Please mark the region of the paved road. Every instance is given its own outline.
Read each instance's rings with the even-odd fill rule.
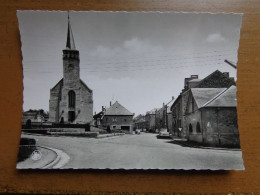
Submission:
[[[228,169],[243,169],[242,153],[241,151],[221,150],[205,149],[184,147],[168,142],[171,140],[161,139],[157,139],[155,134],[144,133],[139,135],[125,135],[99,139],[91,138],[65,137],[37,136],[28,136],[38,139],[37,144],[62,150],[70,156],[70,161],[61,168],[99,168],[103,169],[107,168],[116,169],[120,168],[129,169],[192,169]]]

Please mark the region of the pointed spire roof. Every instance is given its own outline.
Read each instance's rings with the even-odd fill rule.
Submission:
[[[76,49],[73,35],[70,23],[69,12],[68,13],[68,27],[67,36],[66,49],[71,49],[75,50]]]

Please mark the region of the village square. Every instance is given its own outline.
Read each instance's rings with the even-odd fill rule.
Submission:
[[[182,89],[177,97],[165,97],[165,102],[161,102],[161,107],[153,105],[144,113],[136,115],[134,110],[130,110],[127,106],[122,104],[119,100],[112,100],[108,98],[99,111],[93,111],[95,89],[90,89],[87,84],[80,77],[80,53],[75,44],[71,24],[68,18],[66,46],[63,51],[63,77],[50,89],[49,110],[37,109],[31,109],[23,112],[21,140],[17,166],[18,169],[36,168],[45,169],[88,168],[101,169],[194,169],[229,170],[233,169],[240,170],[244,169],[240,146],[237,115],[236,83],[234,78],[230,76],[228,72],[217,70],[208,73],[206,77],[200,78],[199,71],[188,77],[179,77],[183,82]],[[138,101],[138,99],[131,99],[131,92],[129,96],[129,101]],[[226,61],[235,67],[232,62]]]

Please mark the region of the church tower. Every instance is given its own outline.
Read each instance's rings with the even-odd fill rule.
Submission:
[[[67,34],[66,47],[63,51],[63,78],[50,90],[49,113],[49,121],[55,123],[66,123],[81,124],[90,123],[93,118],[93,96],[92,91],[80,78],[80,64],[79,51],[76,49],[69,16],[68,17],[68,27]]]
[[[72,85],[76,82],[79,82],[80,80],[80,69],[79,64],[80,60],[79,55],[79,51],[77,50],[76,49],[72,31],[70,23],[69,15],[68,17],[68,27],[67,36],[66,49],[63,50],[63,74],[64,84],[67,85]]]

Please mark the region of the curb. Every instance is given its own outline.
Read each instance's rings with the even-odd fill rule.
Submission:
[[[213,147],[199,146],[195,146],[187,143],[181,142],[174,140],[173,141],[173,142],[183,146],[185,146],[193,148],[207,149],[218,150],[224,150],[237,151],[241,151],[241,149],[237,148],[221,148]]]
[[[60,168],[68,162],[70,158],[66,153],[60,150],[48,147],[42,146],[36,146],[39,147],[44,148],[52,151],[57,155],[56,159],[55,159],[51,162],[41,168],[42,169],[59,168]]]
[[[125,133],[114,133],[116,134],[112,134],[104,135],[105,134],[101,135],[103,134],[97,136],[96,138],[100,139],[109,137],[120,136],[125,135]]]

